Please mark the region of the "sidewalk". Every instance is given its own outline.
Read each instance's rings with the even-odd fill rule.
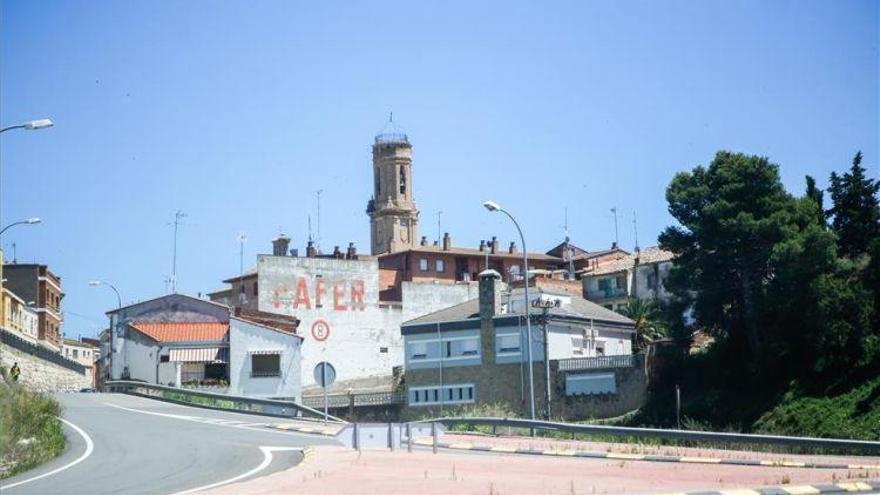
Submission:
[[[567,494],[656,493],[760,487],[774,485],[797,485],[864,480],[860,476],[868,475],[873,479],[880,478],[880,471],[866,472],[820,469],[634,462],[625,460],[584,459],[444,451],[436,455],[427,450],[405,451],[365,451],[361,453],[342,447],[316,447],[304,464],[265,477],[204,492],[213,495],[328,494],[402,495],[416,493],[420,495],[461,494],[485,495],[532,494]]]

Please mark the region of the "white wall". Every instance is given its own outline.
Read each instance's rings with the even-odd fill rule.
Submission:
[[[235,318],[230,318],[230,353],[229,372],[230,380],[229,393],[237,395],[293,398],[301,402],[302,366],[301,345],[303,340],[296,336],[285,334],[263,326]],[[280,367],[281,374],[277,377],[250,377],[252,364],[250,351],[281,350]]]

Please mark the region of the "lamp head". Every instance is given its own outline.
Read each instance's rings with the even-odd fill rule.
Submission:
[[[39,119],[37,120],[30,121],[23,124],[25,129],[30,130],[38,130],[53,127],[54,123],[49,119]]]
[[[88,282],[88,285],[92,287],[96,287],[101,285],[102,283],[102,282],[97,280],[93,280]]]
[[[30,224],[39,224],[41,223],[41,219],[36,217],[34,218],[30,218],[25,221],[25,223]]]
[[[483,202],[483,206],[489,211],[492,212],[500,210],[501,208],[499,204],[493,201],[489,200]]]

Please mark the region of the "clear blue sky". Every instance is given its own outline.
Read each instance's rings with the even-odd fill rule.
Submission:
[[[222,279],[239,272],[237,233],[245,231],[247,265],[270,248],[269,240],[282,228],[302,250],[307,234],[307,216],[315,213],[315,190],[323,188],[322,235],[325,250],[354,241],[361,251],[369,251],[368,219],[363,210],[371,192],[370,144],[391,110],[414,144],[414,193],[421,212],[420,234],[437,237],[436,211],[457,245],[476,246],[480,239],[495,234],[506,244],[516,233],[504,218],[483,211],[480,201],[494,198],[520,218],[532,250],[547,250],[561,240],[565,207],[574,243],[591,250],[609,246],[614,236],[611,206],[620,208],[620,244],[633,247],[632,210],[638,211],[640,244],[649,246],[670,221],[663,190],[675,172],[707,163],[719,148],[765,155],[780,164],[786,187],[801,194],[804,174],[813,174],[824,187],[831,171],[844,169],[860,148],[871,175],[878,176],[878,1],[721,1],[521,3],[388,2],[28,1],[1,0],[0,123],[7,125],[33,118],[52,117],[57,127],[45,131],[4,133],[2,141],[2,221],[40,215],[44,225],[11,229],[2,240],[8,256],[15,241],[19,262],[46,262],[63,280],[66,335],[94,335],[106,322],[103,312],[116,304],[111,291],[87,287],[94,277],[115,282],[127,302],[162,295],[171,268],[173,212],[179,208],[189,214],[179,236],[179,290],[193,294],[218,288]]]

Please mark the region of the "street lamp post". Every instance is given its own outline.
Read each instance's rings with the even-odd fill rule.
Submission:
[[[105,281],[99,280],[93,280],[88,282],[88,285],[92,287],[97,287],[103,285],[108,287],[112,289],[115,293],[117,298],[118,304],[117,309],[122,307],[121,297],[119,292],[116,287],[109,283]]]
[[[41,218],[29,218],[29,219],[18,221],[10,224],[0,229],[0,237],[7,230],[12,227],[18,225],[26,225],[41,224]]]
[[[532,352],[532,337],[530,321],[530,312],[528,270],[528,257],[526,244],[523,233],[518,223],[514,217],[497,203],[493,201],[484,201],[483,205],[488,211],[493,212],[498,211],[503,213],[509,217],[517,229],[522,243],[523,255],[524,293],[524,307],[526,324],[527,342],[528,375],[529,379],[530,413],[530,417],[533,422],[536,418],[535,405],[535,399]]]
[[[35,130],[39,130],[55,126],[51,119],[38,119],[19,124],[10,126],[2,128],[0,128],[0,133],[15,129]]]

